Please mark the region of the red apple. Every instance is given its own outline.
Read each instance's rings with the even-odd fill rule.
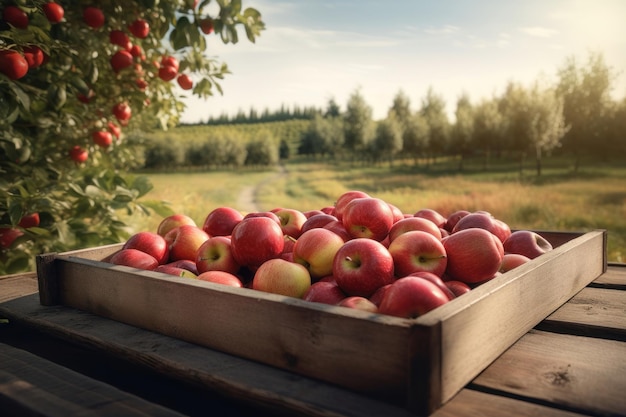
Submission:
[[[214,28],[213,20],[210,18],[204,18],[199,21],[199,25],[201,30],[204,34],[210,34],[213,32]]]
[[[64,16],[64,11],[63,7],[56,3],[51,1],[44,4],[42,8],[47,19],[52,24],[61,22]]]
[[[353,238],[368,238],[378,241],[382,241],[388,234],[394,222],[394,216],[388,204],[381,199],[372,197],[366,197],[352,199],[345,207],[341,221],[348,232]]]
[[[340,236],[344,241],[345,242],[352,239],[352,237],[344,227],[342,222],[338,220],[332,220],[322,227],[326,229],[330,230]]]
[[[98,8],[90,6],[84,9],[83,14],[83,19],[86,24],[92,28],[97,29],[103,26],[105,22],[105,17],[103,12]]]
[[[333,263],[335,255],[344,244],[344,240],[337,234],[327,229],[321,228],[316,228],[304,232],[296,241],[293,248],[293,261],[301,264],[306,267],[310,274],[312,279],[316,280],[333,273]]]
[[[20,8],[16,6],[12,5],[6,5],[3,10],[2,19],[7,23],[17,28],[22,29],[26,29],[29,24],[29,19],[27,14]]]
[[[169,257],[170,261],[181,260],[185,259],[190,260],[195,260],[197,256],[197,251],[204,242],[209,239],[209,235],[200,228],[192,225],[182,225],[169,231],[164,237],[169,247]]]
[[[76,145],[70,150],[69,155],[72,160],[77,163],[84,163],[88,158],[88,151],[84,149],[78,145]]]
[[[198,275],[198,271],[195,260],[181,259],[182,260],[177,260],[170,262],[164,265],[169,265],[175,267],[185,269],[190,272],[197,276]]]
[[[143,19],[137,19],[133,21],[129,27],[130,32],[137,38],[145,38],[148,36],[150,28],[148,22]]]
[[[267,217],[275,221],[279,226],[281,225],[281,221],[280,220],[276,214],[270,211],[264,211],[262,212],[252,212],[248,213],[244,216],[244,220],[245,219],[253,217]]]
[[[278,216],[280,221],[281,227],[283,234],[288,235],[296,239],[302,234],[302,226],[307,220],[306,216],[300,211],[295,209],[281,208],[273,212]]]
[[[195,222],[192,218],[188,216],[183,214],[178,213],[166,217],[161,221],[157,228],[157,234],[164,236],[171,230],[177,227],[184,225],[189,225],[196,226]]]
[[[319,214],[314,214],[307,218],[301,229],[303,233],[308,230],[315,228],[319,228],[323,227],[331,221],[337,221],[336,217],[332,215],[324,213],[317,213]]]
[[[147,270],[154,270],[159,265],[157,260],[152,256],[144,252],[137,249],[130,248],[128,249],[122,249],[114,254],[109,258],[109,262],[113,264],[127,266]]]
[[[158,77],[164,81],[170,81],[174,79],[178,74],[178,70],[174,67],[170,65],[164,65],[166,66],[161,66],[158,70]]]
[[[169,250],[168,243],[163,236],[156,233],[146,231],[142,231],[134,234],[124,243],[123,248],[126,249],[137,249],[149,254],[155,258],[159,264],[163,264],[167,262],[169,258]]]
[[[198,248],[197,255],[195,259],[195,263],[199,273],[201,273],[212,270],[218,270],[235,274],[239,271],[240,265],[236,262],[232,253],[231,242],[230,237],[224,236],[212,236],[207,240]]]
[[[44,53],[39,47],[35,45],[30,45],[32,46],[27,46],[23,48],[23,55],[26,60],[28,64],[29,69],[34,69],[42,65],[44,58]]]
[[[531,259],[524,255],[515,253],[505,253],[500,267],[499,272],[504,273],[513,269],[531,260]]]
[[[553,248],[550,242],[537,233],[529,230],[519,230],[512,233],[504,242],[504,250],[508,253],[515,253],[523,255],[531,259],[533,259],[543,254],[552,250]]]
[[[356,198],[364,198],[371,197],[367,193],[360,191],[356,190],[353,190],[342,193],[339,197],[335,203],[333,212],[332,213],[340,222],[342,219],[344,210],[348,203],[352,200]]]
[[[234,208],[228,207],[218,207],[210,212],[207,216],[202,227],[205,232],[212,236],[227,236],[231,235],[233,229],[243,218],[243,214]]]
[[[308,219],[314,215],[321,214],[327,214],[318,209],[314,209],[312,210],[303,211],[303,213],[307,218]]]
[[[409,231],[423,231],[431,234],[438,239],[443,238],[440,229],[431,221],[425,218],[415,217],[406,217],[394,223],[389,232],[389,238],[390,242],[400,235]]]
[[[251,287],[255,290],[288,296],[298,298],[302,298],[311,285],[311,279],[308,270],[303,266],[297,263],[287,261],[283,259],[278,258],[268,260],[258,267],[255,273]]]
[[[185,90],[189,90],[193,88],[193,81],[191,77],[187,74],[179,74],[177,78],[177,82],[182,89]]]
[[[460,219],[452,230],[452,234],[459,231],[470,228],[482,228],[496,235],[502,243],[510,235],[511,231],[507,224],[497,219],[487,212],[479,211],[466,215]]]
[[[224,271],[220,271],[214,270],[212,271],[207,271],[200,274],[197,278],[200,280],[225,285],[242,288],[243,285],[240,279],[235,275],[231,273]]]
[[[415,272],[422,271],[431,272],[440,277],[446,270],[447,262],[446,251],[441,241],[430,233],[422,231],[409,231],[398,236],[389,246],[389,251],[394,261],[394,270],[397,277],[405,276]]]
[[[450,234],[460,219],[464,217],[469,214],[470,214],[470,212],[466,210],[457,210],[451,214],[447,217],[446,222],[443,228],[444,229]]]
[[[458,280],[467,283],[478,283],[493,278],[500,267],[504,253],[503,245],[499,238],[492,233],[482,228],[471,228],[455,232],[442,240],[448,258],[447,262],[446,274],[453,280]]]
[[[369,298],[369,300],[373,303],[378,307],[379,307],[386,292],[391,286],[393,284],[386,284],[375,291]]]
[[[324,281],[320,280],[320,281],[313,283],[305,293],[302,298],[307,301],[322,303],[324,304],[335,305],[348,296],[341,290],[335,281]]]
[[[404,218],[405,218],[405,216],[403,212],[396,206],[390,203],[388,203],[389,206],[393,214],[393,221],[394,223]]]
[[[447,220],[444,216],[437,211],[433,209],[427,208],[423,208],[414,213],[414,217],[418,217],[427,219],[431,221],[436,224],[438,228],[443,228]]]
[[[344,243],[335,256],[333,263],[333,275],[340,288],[349,296],[354,295],[369,297],[379,288],[394,281],[394,262],[390,253],[380,242],[366,238],[356,238]]]
[[[443,281],[447,288],[448,288],[454,293],[455,297],[458,297],[462,295],[471,291],[471,287],[470,287],[465,283],[461,282],[461,281],[452,280],[450,281]]]
[[[24,235],[23,231],[17,228],[8,228],[4,227],[0,229],[0,248],[7,249],[11,247],[16,239]]]
[[[508,239],[512,232],[509,225],[503,221],[499,219],[495,218],[497,219],[494,219],[494,229],[493,233],[503,242]]]
[[[373,313],[377,313],[378,309],[378,306],[365,297],[357,296],[351,296],[345,298],[338,303],[338,306],[350,308],[359,310]]]
[[[26,229],[29,228],[34,227],[38,227],[40,223],[40,218],[39,213],[35,212],[24,216],[19,220],[18,226],[19,226]]]
[[[448,297],[443,291],[430,281],[419,277],[408,276],[396,280],[386,292],[382,300],[378,310],[379,313],[404,318],[413,318],[421,316],[446,303],[449,301]]]
[[[283,235],[284,241],[284,245],[282,253],[284,254],[293,252],[293,249],[295,245],[296,239],[288,235]]]
[[[446,284],[441,277],[434,274],[430,272],[423,271],[419,271],[408,275],[410,276],[414,276],[425,279],[433,283],[447,295],[450,301],[456,297],[454,293],[451,289],[446,286]]]
[[[164,273],[170,275],[186,278],[196,279],[197,275],[190,271],[184,268],[176,266],[172,264],[163,264],[157,266],[153,271],[158,272]]]
[[[294,262],[294,259],[293,252],[283,252],[279,257],[290,262]]]
[[[255,269],[268,260],[279,257],[283,251],[284,247],[284,236],[281,228],[277,222],[268,217],[260,216],[262,217],[255,217],[245,218],[234,227],[231,237],[231,247],[234,258],[238,264]]]

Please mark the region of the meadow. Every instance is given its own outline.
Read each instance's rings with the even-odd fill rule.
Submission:
[[[626,262],[626,166],[596,164],[584,166],[575,173],[563,159],[546,159],[542,176],[536,176],[533,165],[521,170],[517,162],[504,160],[491,165],[488,171],[483,170],[481,161],[467,161],[463,172],[457,171],[457,161],[440,161],[428,167],[414,165],[412,161],[397,161],[393,164],[367,165],[292,158],[284,166],[266,170],[249,169],[200,172],[153,173],[147,175],[155,187],[147,197],[152,200],[167,201],[172,211],[185,213],[201,224],[208,213],[218,206],[232,206],[242,211],[267,210],[277,207],[290,207],[305,211],[331,205],[340,194],[351,189],[361,190],[394,204],[406,213],[413,213],[422,208],[432,208],[446,215],[459,209],[488,211],[514,228],[525,228],[538,230],[581,231],[605,228],[608,232],[608,260],[614,262]],[[149,217],[135,217],[131,223],[139,230],[155,230],[162,217],[155,215]]]

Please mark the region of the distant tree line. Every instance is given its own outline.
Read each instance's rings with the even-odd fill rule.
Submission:
[[[217,117],[210,116],[206,123],[201,123],[208,125],[251,124],[266,123],[293,120],[308,120],[313,119],[316,115],[321,114],[321,109],[312,106],[308,107],[301,107],[297,105],[289,107],[284,104],[277,110],[272,111],[267,108],[260,112],[251,107],[247,112],[241,109],[233,116],[224,113]]]
[[[428,164],[441,156],[457,156],[459,170],[463,170],[465,159],[470,156],[482,156],[485,169],[489,167],[490,159],[504,153],[518,155],[521,165],[527,157],[535,160],[537,175],[541,175],[543,155],[557,153],[573,155],[575,171],[579,166],[582,155],[603,158],[626,158],[626,99],[616,102],[609,95],[616,75],[607,67],[601,54],[591,52],[585,65],[581,65],[573,58],[568,58],[558,72],[558,83],[550,86],[538,80],[529,88],[513,81],[508,83],[503,94],[472,103],[467,94],[461,94],[457,100],[454,123],[448,119],[445,100],[430,88],[422,100],[420,108],[414,111],[406,94],[402,90],[396,95],[385,119],[376,122],[372,121],[372,110],[357,89],[350,97],[345,110],[339,114],[329,111],[336,108],[336,103],[331,101],[325,114],[317,113],[303,134],[298,149],[300,155],[350,159],[373,163],[387,160],[391,165],[396,158],[411,158]]]
[[[591,53],[583,64],[569,57],[557,71],[557,83],[551,84],[538,80],[528,87],[512,81],[506,85],[502,94],[472,102],[466,93],[458,97],[453,121],[449,120],[444,99],[430,87],[417,109],[413,109],[408,96],[401,90],[396,94],[385,118],[375,122],[372,117],[372,108],[368,105],[358,89],[351,94],[343,111],[334,99],[329,100],[325,109],[305,108],[283,106],[276,112],[241,112],[233,118],[223,116],[204,124],[180,127],[177,131],[197,129],[194,133],[180,134],[185,138],[201,136],[200,140],[187,141],[178,137],[151,143],[145,151],[145,168],[156,169],[183,167],[208,168],[230,168],[273,165],[295,153],[306,158],[324,158],[328,160],[345,160],[368,164],[385,162],[392,165],[398,158],[428,167],[440,157],[453,158],[458,162],[458,171],[464,171],[467,158],[482,159],[483,168],[487,170],[494,159],[504,156],[518,158],[521,169],[528,159],[534,161],[537,175],[541,175],[543,158],[547,155],[568,155],[572,157],[574,169],[578,170],[582,157],[626,160],[626,97],[616,102],[610,95],[617,75],[605,64],[602,54]]]

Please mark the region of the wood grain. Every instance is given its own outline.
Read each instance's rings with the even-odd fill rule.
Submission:
[[[116,416],[157,417],[182,417],[181,414],[129,394],[110,386],[87,377],[22,350],[0,343],[0,362],[2,366],[0,373],[0,407],[3,415],[61,417],[73,416],[96,417]]]
[[[518,399],[467,389],[463,389],[442,408],[436,411],[431,417],[483,417],[487,416],[500,417],[581,417],[584,415],[560,409],[525,401]]]
[[[626,290],[626,264],[609,264],[606,272],[600,277],[590,285],[594,287]]]
[[[571,299],[543,321],[539,327],[541,329],[564,333],[565,332],[573,334],[617,340],[626,341],[626,290],[587,287],[582,290]]]
[[[11,321],[30,328],[36,332],[42,332],[131,362],[176,379],[180,379],[220,394],[258,407],[282,411],[288,415],[302,415],[320,417],[379,417],[415,417],[410,412],[403,408],[332,385],[327,384],[286,371],[206,348],[174,338],[147,331],[88,313],[59,305],[55,306],[41,306],[35,294],[0,304],[0,314],[9,317]]]
[[[622,415],[626,410],[626,377],[626,343],[616,341],[545,332],[533,330],[523,337],[492,364],[473,381],[474,385],[517,395],[526,398],[553,403],[570,410],[584,412],[596,415]]]
[[[36,273],[32,272],[26,273],[16,274],[4,276],[0,276],[0,303],[23,296],[32,294],[38,292],[38,282]]]

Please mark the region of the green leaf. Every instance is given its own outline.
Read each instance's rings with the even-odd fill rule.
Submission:
[[[169,206],[166,202],[151,200],[141,202],[140,206],[144,206],[150,209],[162,217],[166,217],[175,213]],[[144,212],[146,211],[144,208]]]
[[[84,95],[88,95],[90,90],[90,89],[83,79],[78,76],[72,76],[69,81],[73,85],[78,91],[78,92]]]
[[[48,92],[48,102],[50,106],[57,110],[61,109],[65,104],[67,97],[66,86],[63,82],[58,84],[53,84],[49,87]]]
[[[131,186],[140,193],[139,194],[138,197],[142,197],[152,190],[154,187],[149,178],[144,176],[140,176],[135,178],[132,182]]]
[[[28,111],[30,108],[30,104],[31,102],[30,97],[18,84],[14,83],[9,83],[9,87],[15,96],[18,102],[22,107]]]
[[[85,188],[85,194],[89,197],[95,198],[102,197],[102,193],[101,189],[93,185],[87,185]]]
[[[20,202],[15,200],[11,200],[9,204],[8,211],[9,216],[11,223],[15,225],[15,224],[20,223],[19,222],[22,217],[24,213]]]

